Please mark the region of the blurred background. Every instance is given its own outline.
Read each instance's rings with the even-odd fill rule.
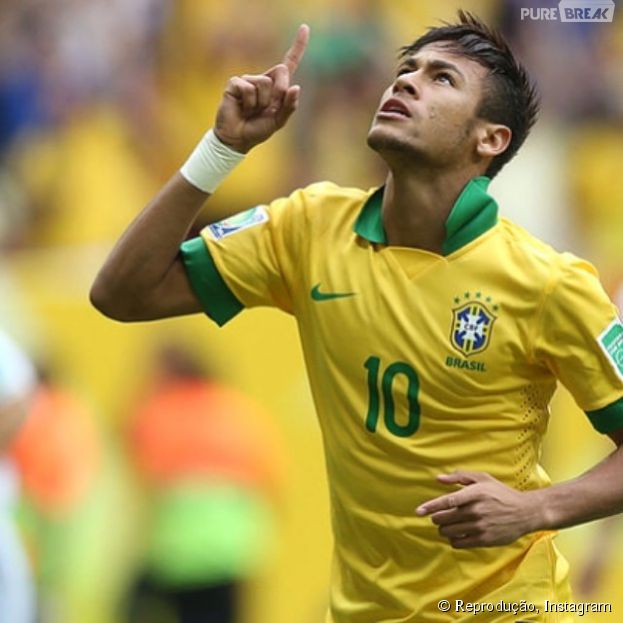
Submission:
[[[327,599],[331,540],[322,452],[293,319],[274,310],[247,311],[220,331],[203,316],[127,326],[105,319],[89,306],[88,290],[99,266],[124,227],[182,162],[211,123],[227,77],[235,74],[261,72],[279,61],[300,22],[311,25],[311,43],[297,77],[302,87],[302,105],[287,129],[253,152],[216,194],[202,223],[283,195],[301,185],[323,179],[366,188],[380,184],[385,172],[364,142],[380,94],[388,84],[398,48],[464,7],[502,28],[538,83],[544,100],[541,119],[518,156],[491,185],[503,213],[559,249],[568,249],[594,262],[612,296],[623,304],[623,7],[617,7],[611,24],[581,24],[520,20],[520,7],[557,7],[551,0],[473,0],[441,2],[430,0],[276,0],[260,3],[226,0],[2,0],[0,14],[0,325],[20,342],[40,369],[42,380],[33,416],[11,449],[23,482],[17,514],[38,589],[40,621],[69,623],[178,622],[170,599],[198,582],[219,588],[219,599],[235,601],[244,623],[310,623],[322,621]],[[557,541],[572,563],[576,597],[613,602],[616,612],[598,621],[619,621],[622,610],[623,521],[617,519],[566,531]],[[612,447],[592,429],[565,392],[558,393],[543,460],[555,480],[569,478],[593,464]],[[239,427],[261,433],[239,437],[222,422],[188,422],[184,432],[166,430],[166,413],[234,413],[255,423]],[[203,577],[196,576],[204,561],[191,555],[203,546],[218,549],[220,562]],[[217,457],[211,464],[186,464],[182,458],[208,449]],[[199,516],[222,531],[211,540],[189,518]],[[196,473],[217,475],[197,483]],[[144,585],[145,573],[161,582]],[[261,536],[251,534],[251,526],[261,526]],[[250,553],[249,542],[263,545]]]

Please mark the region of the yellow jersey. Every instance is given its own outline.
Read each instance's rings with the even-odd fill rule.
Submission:
[[[623,328],[591,265],[570,254],[561,254],[499,216],[495,200],[487,193],[488,177],[478,177],[467,183],[447,219],[443,254],[388,245],[382,221],[382,188],[366,191],[319,183],[205,228],[199,237],[184,243],[181,251],[193,288],[209,316],[221,325],[245,307],[273,305],[295,316],[323,437],[330,490],[335,545],[329,621],[333,623],[415,623],[536,621],[568,623],[570,614],[546,613],[545,602],[568,602],[567,565],[552,543],[553,533],[534,533],[504,547],[454,550],[428,518],[414,515],[418,504],[449,492],[435,477],[457,469],[484,471],[517,490],[528,490],[550,484],[539,462],[541,440],[548,424],[548,405],[558,379],[568,387],[599,432],[623,429]],[[493,603],[499,610],[483,612],[461,611],[456,602]],[[498,602],[519,603],[524,600],[541,611],[502,612]],[[437,605],[446,598],[452,605],[444,614]]]

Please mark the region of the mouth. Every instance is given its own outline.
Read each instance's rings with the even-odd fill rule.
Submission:
[[[377,117],[384,118],[408,118],[412,116],[407,106],[400,100],[396,98],[391,98],[386,101],[377,113]]]

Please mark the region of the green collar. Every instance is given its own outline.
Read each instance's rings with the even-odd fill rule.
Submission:
[[[444,255],[448,255],[466,245],[487,231],[497,223],[498,206],[494,199],[486,192],[491,179],[485,176],[480,176],[469,181],[464,188],[455,203],[445,223],[446,235],[442,249]],[[382,220],[382,203],[384,187],[380,187],[368,199],[364,205],[354,225],[354,231],[360,236],[374,243],[387,245],[387,239]]]

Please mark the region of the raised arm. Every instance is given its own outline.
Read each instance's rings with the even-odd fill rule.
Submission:
[[[229,80],[217,111],[214,128],[204,137],[180,172],[176,173],[127,228],[111,252],[98,274],[90,292],[91,303],[104,314],[119,321],[149,320],[198,312],[201,307],[191,287],[179,255],[179,248],[201,208],[218,184],[251,148],[263,142],[284,125],[297,107],[300,88],[290,82],[302,58],[309,38],[309,27],[301,25],[294,41],[281,62],[262,74],[236,76]]]

